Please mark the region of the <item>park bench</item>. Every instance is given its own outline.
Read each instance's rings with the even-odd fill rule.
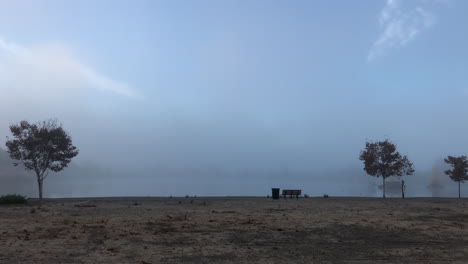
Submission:
[[[284,190],[283,189],[282,194],[285,200],[288,195],[289,195],[292,200],[293,196],[295,196],[297,200],[298,198],[301,194],[301,190]]]

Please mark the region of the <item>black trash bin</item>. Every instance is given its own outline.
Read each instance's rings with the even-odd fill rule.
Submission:
[[[279,199],[280,188],[272,188],[272,198],[277,200],[278,199]]]

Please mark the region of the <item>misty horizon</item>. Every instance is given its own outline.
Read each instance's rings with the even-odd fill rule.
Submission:
[[[137,196],[167,197],[174,196],[244,196],[264,196],[271,195],[271,188],[278,187],[282,189],[301,188],[306,195],[313,196],[321,196],[325,194],[333,196],[381,197],[382,178],[369,177],[362,168],[322,171],[272,170],[250,170],[246,169],[230,170],[223,170],[215,168],[193,169],[185,168],[157,168],[121,171],[110,168],[101,167],[99,164],[87,162],[73,162],[68,169],[52,175],[45,181],[46,198]],[[0,154],[0,164],[4,170],[9,167],[9,171],[0,174],[3,180],[0,192],[16,192],[26,194],[30,197],[37,197],[37,188],[33,173],[26,172],[20,167],[16,168],[7,164],[12,162],[4,153],[3,158]],[[387,181],[387,193],[391,197],[401,197],[400,183],[401,179],[405,180],[407,186],[406,197],[429,197],[434,196],[433,190],[429,186],[432,180],[433,171],[417,171],[415,175],[400,177],[390,177]],[[443,172],[442,168],[447,168],[441,159],[437,166],[437,178],[442,186],[437,192],[436,197],[456,197],[456,183],[452,182]],[[239,181],[244,177],[249,179],[243,181]],[[462,188],[462,194],[467,193]]]

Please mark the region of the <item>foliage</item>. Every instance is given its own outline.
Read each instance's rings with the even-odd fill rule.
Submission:
[[[27,197],[25,196],[20,195],[16,194],[9,194],[11,195],[6,195],[0,196],[0,204],[23,204],[27,203]]]
[[[61,126],[57,124],[56,120],[47,120],[33,125],[26,121],[22,121],[18,124],[14,124],[9,127],[14,139],[9,139],[6,143],[7,149],[10,157],[16,161],[14,166],[23,165],[26,170],[34,171],[36,175],[39,187],[39,196],[42,200],[42,184],[44,179],[48,176],[50,171],[57,172],[66,168],[73,158],[78,154],[78,150],[72,143],[71,137]]]
[[[444,161],[452,167],[452,170],[446,170],[445,173],[447,175],[454,181],[458,182],[458,189],[459,199],[460,197],[460,183],[463,183],[464,181],[468,181],[468,160],[466,156],[452,157],[454,156],[448,156]]]
[[[361,152],[360,160],[364,161],[364,169],[368,174],[373,176],[386,178],[392,176],[412,175],[414,172],[413,165],[406,156],[402,156],[399,152],[396,151],[396,146],[388,140],[383,141],[373,142],[366,142],[366,146],[365,150]]]
[[[450,178],[454,181],[461,182],[465,182],[463,181],[468,180],[468,161],[466,156],[462,156],[458,157],[448,156],[444,161],[448,164],[452,166],[452,168],[454,169],[445,171],[445,174],[449,175]]]
[[[414,172],[413,165],[406,156],[402,156],[396,149],[396,146],[387,139],[387,140],[375,142],[366,142],[365,150],[361,151],[359,159],[364,162],[364,169],[369,175],[383,178],[383,186],[384,188],[383,197],[385,197],[385,179],[392,176],[412,175]]]

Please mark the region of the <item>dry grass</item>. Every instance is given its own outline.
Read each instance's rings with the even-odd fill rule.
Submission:
[[[468,201],[453,199],[390,199],[316,198],[274,201],[264,198],[240,199],[204,199],[166,198],[162,199],[80,200],[49,200],[42,207],[32,204],[0,207],[0,263],[468,263]]]

